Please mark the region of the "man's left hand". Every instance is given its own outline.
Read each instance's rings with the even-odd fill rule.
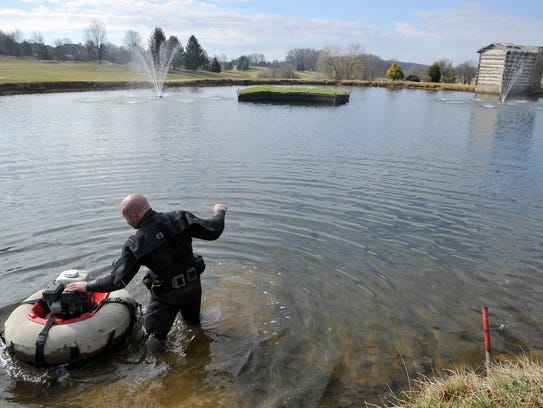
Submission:
[[[86,291],[87,282],[85,281],[75,281],[77,282],[72,282],[65,286],[64,291],[73,291],[86,292],[87,290]]]

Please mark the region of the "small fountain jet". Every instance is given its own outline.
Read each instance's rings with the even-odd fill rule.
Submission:
[[[156,92],[157,97],[161,98],[164,84],[168,71],[170,65],[180,48],[180,45],[173,48],[167,46],[164,42],[160,47],[157,56],[153,56],[149,50],[145,50],[140,47],[134,48],[134,53],[146,71]]]

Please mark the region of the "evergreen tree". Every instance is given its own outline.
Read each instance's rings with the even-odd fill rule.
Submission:
[[[433,63],[428,69],[427,73],[430,78],[431,83],[432,82],[440,82],[441,76],[441,71],[440,67],[438,63]]]
[[[224,61],[223,64],[223,68],[227,71],[233,70],[235,63],[236,62],[232,60],[230,61]]]
[[[161,47],[166,41],[166,37],[162,29],[157,27],[154,30],[148,41],[149,45],[149,49],[151,53],[155,66],[160,66],[161,62],[161,57],[160,53]]]
[[[213,58],[210,69],[211,73],[212,72],[220,73],[221,71],[221,66],[216,57],[214,58]]]
[[[198,41],[193,34],[189,39],[185,49],[184,62],[185,68],[195,71],[200,68],[206,65],[208,59],[205,52],[200,45]]]
[[[419,77],[417,75],[411,74],[405,78],[406,81],[417,82],[421,82]]]
[[[171,58],[171,63],[174,71],[178,66],[182,66],[183,48],[180,42],[176,36],[170,36],[166,43],[167,54],[167,58]]]
[[[244,56],[239,57],[237,63],[237,70],[243,71],[247,71],[249,70],[250,62],[249,58],[247,56],[243,55]]]
[[[398,63],[394,62],[393,62],[390,67],[387,71],[386,74],[387,78],[389,78],[393,80],[401,79],[405,78],[402,70]]]

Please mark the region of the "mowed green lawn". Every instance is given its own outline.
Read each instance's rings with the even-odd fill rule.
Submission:
[[[141,66],[138,67],[132,64],[120,65],[107,62],[100,64],[96,62],[82,62],[78,63],[68,62],[39,61],[33,59],[6,57],[0,57],[0,83],[56,82],[73,81],[149,81],[148,75]],[[261,68],[252,68],[248,71],[239,71],[235,70],[218,73],[214,73],[206,71],[191,71],[182,69],[169,71],[167,81],[198,79],[255,79],[262,70]]]
[[[272,93],[287,94],[300,93],[318,95],[332,96],[339,95],[347,95],[349,92],[340,90],[332,89],[313,88],[300,87],[281,87],[270,85],[266,85],[262,86],[256,86],[248,88],[243,89],[238,92],[239,95],[254,93]]]

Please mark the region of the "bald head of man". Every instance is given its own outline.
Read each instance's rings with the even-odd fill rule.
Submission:
[[[128,225],[134,228],[137,228],[141,220],[147,211],[151,208],[146,198],[142,194],[136,193],[132,193],[125,197],[120,203],[119,208]]]

